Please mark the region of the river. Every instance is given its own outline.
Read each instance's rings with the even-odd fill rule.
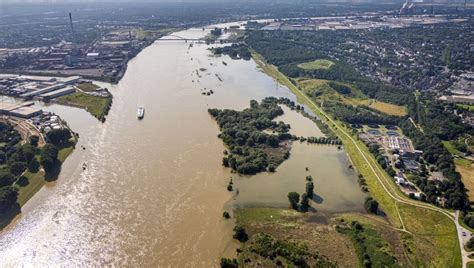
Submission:
[[[22,208],[23,213],[9,226],[0,233],[0,259],[3,266],[96,266],[110,264],[136,266],[195,266],[202,267],[217,266],[219,255],[235,250],[231,238],[233,222],[224,220],[221,214],[233,196],[226,189],[228,178],[235,175],[221,165],[224,147],[221,140],[217,138],[219,131],[217,124],[207,113],[208,108],[244,109],[252,98],[259,100],[268,96],[279,96],[296,99],[290,91],[259,71],[254,61],[232,60],[227,57],[212,57],[206,44],[196,44],[192,47],[182,41],[162,41],[149,46],[130,61],[126,74],[117,85],[106,85],[114,95],[113,105],[106,122],[102,124],[86,112],[80,109],[50,104],[42,108],[55,112],[68,122],[69,126],[81,136],[77,148],[64,164],[59,179],[43,188]],[[310,166],[310,171],[321,169],[312,176],[322,179],[315,182],[317,192],[319,184],[323,190],[321,209],[330,211],[341,203],[336,202],[337,195],[360,199],[352,204],[346,204],[343,210],[360,210],[362,199],[354,174],[347,170],[347,160],[343,151],[338,151],[335,147],[295,144],[291,158],[278,168],[275,174],[258,174],[255,181],[269,183],[269,178],[290,173],[304,182],[304,165]],[[187,38],[202,37],[209,30],[191,29],[174,34]],[[281,198],[271,195],[262,204],[276,203],[286,207]],[[141,105],[146,108],[145,120],[137,121],[136,110]],[[253,178],[242,177],[238,183],[241,194],[245,193],[245,181]],[[253,205],[251,190],[245,201]],[[200,93],[212,89],[214,95],[206,96]],[[284,121],[296,122],[292,115]],[[87,170],[82,169],[82,163],[87,163]],[[324,199],[333,200],[325,205]],[[334,185],[331,181],[343,181]],[[316,127],[315,136],[320,135]],[[240,206],[246,204],[235,201]]]

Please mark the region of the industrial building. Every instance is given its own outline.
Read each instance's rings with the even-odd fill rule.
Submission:
[[[8,115],[23,118],[29,118],[33,117],[42,113],[42,110],[38,108],[31,106],[35,103],[32,102],[14,103],[3,102],[0,102],[0,114],[4,115]]]
[[[16,76],[0,76],[0,94],[27,99],[38,98],[51,99],[68,94],[75,93],[74,86],[82,81],[82,77],[78,76],[62,77],[50,77],[22,76],[18,75]]]
[[[42,94],[40,97],[46,100],[47,100],[70,94],[75,93],[76,90],[73,87],[70,86],[57,90]]]
[[[21,98],[29,99],[39,95],[43,94],[56,90],[61,89],[65,87],[65,84],[61,83],[40,89],[20,95]]]

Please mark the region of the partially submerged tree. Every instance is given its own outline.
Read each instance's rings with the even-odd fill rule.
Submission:
[[[298,209],[298,204],[300,197],[300,195],[296,192],[292,192],[288,193],[288,199],[292,208],[294,209]]]

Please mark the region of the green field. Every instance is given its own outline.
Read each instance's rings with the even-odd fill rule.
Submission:
[[[454,267],[461,266],[460,250],[454,224],[454,218],[452,214],[429,204],[414,201],[405,196],[394,183],[392,179],[382,170],[364,144],[352,136],[350,131],[339,121],[332,119],[311,101],[304,92],[300,91],[288,78],[279,72],[277,68],[266,63],[261,56],[253,52],[253,57],[262,70],[282,84],[286,86],[296,95],[299,102],[305,104],[316,114],[330,126],[343,142],[345,149],[356,169],[365,179],[371,194],[378,202],[393,226],[403,232],[405,239],[405,243],[415,257],[409,258],[416,263],[421,262],[423,266]],[[426,253],[436,253],[436,256],[426,257]],[[432,230],[434,225],[438,230]]]
[[[316,60],[309,62],[302,63],[297,65],[299,68],[307,70],[327,69],[328,69],[335,64],[332,61],[324,59],[319,59],[317,60]]]
[[[88,82],[86,83],[82,83],[76,86],[78,88],[83,91],[87,92],[91,92],[99,88],[100,88],[100,87],[92,83]]]
[[[100,120],[104,120],[105,117],[109,110],[111,105],[112,99],[111,97],[105,98],[96,96],[92,96],[82,92],[78,92],[68,95],[62,96],[56,99],[59,104],[69,105],[79,107],[85,109],[95,117]]]
[[[474,105],[466,104],[457,104],[456,106],[460,108],[465,110],[474,111]]]
[[[460,157],[464,157],[463,153],[456,149],[452,143],[448,141],[442,141],[442,142],[444,146],[449,152],[450,153],[456,156]]]

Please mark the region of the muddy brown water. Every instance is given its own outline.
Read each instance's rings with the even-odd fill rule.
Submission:
[[[281,96],[296,99],[286,87],[279,86],[272,79],[260,72],[254,61],[232,60],[227,57],[209,57],[208,45],[196,44],[190,49],[189,43],[168,41],[156,43],[145,49],[130,62],[125,75],[118,85],[106,85],[114,95],[113,105],[106,122],[102,124],[83,110],[64,106],[50,105],[43,108],[60,114],[80,136],[78,147],[64,164],[58,180],[44,187],[24,206],[22,215],[0,233],[0,258],[2,266],[95,266],[111,264],[118,265],[143,266],[201,267],[218,266],[218,257],[226,251],[233,251],[231,236],[233,222],[222,220],[222,211],[232,196],[226,189],[228,178],[235,175],[221,166],[223,143],[217,138],[218,126],[207,113],[209,107],[240,109],[247,108],[251,99],[259,100],[267,96]],[[300,190],[306,174],[304,167],[309,165],[312,176],[316,178],[316,190],[323,200],[317,207],[328,209],[339,207],[358,210],[362,202],[354,176],[347,171],[347,159],[342,151],[337,151],[335,147],[295,144],[291,158],[282,165],[275,174],[262,173],[252,178],[237,179],[241,197],[236,201],[238,205],[259,204],[285,207],[286,194],[290,189]],[[200,37],[207,33],[199,29],[190,29],[176,34],[185,37]],[[138,106],[145,106],[145,119],[138,121],[136,115]],[[204,88],[214,90],[211,96],[200,95]],[[262,196],[257,195],[258,189],[262,189],[262,182],[267,185]],[[208,70],[199,72],[200,78],[195,73],[200,67]],[[88,165],[86,170],[81,169],[84,162]]]

